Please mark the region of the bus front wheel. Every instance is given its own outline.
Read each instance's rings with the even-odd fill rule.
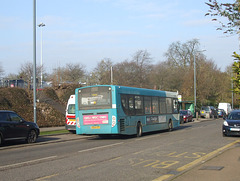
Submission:
[[[142,135],[142,124],[139,122],[138,121],[137,128],[137,137],[141,137]]]

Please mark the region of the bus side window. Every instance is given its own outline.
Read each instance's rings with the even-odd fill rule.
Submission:
[[[173,99],[173,113],[179,113],[179,110],[178,99]]]
[[[146,114],[152,114],[151,101],[151,97],[149,97],[145,96],[144,99],[145,113]]]
[[[129,115],[135,115],[135,111],[134,102],[134,96],[130,95],[128,97],[129,111]]]
[[[173,111],[173,107],[172,98],[166,98],[167,108],[167,113],[171,113],[172,115]]]
[[[159,104],[158,97],[152,97],[152,102],[153,114],[159,114]]]
[[[167,110],[166,112],[166,98],[160,98],[160,114],[166,114]]]
[[[136,115],[143,115],[144,112],[143,107],[143,96],[135,96],[135,107]]]
[[[128,106],[127,95],[121,95],[121,102],[124,113],[128,115],[129,114],[128,111]]]

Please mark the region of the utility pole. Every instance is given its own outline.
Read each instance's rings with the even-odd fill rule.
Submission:
[[[33,0],[33,99],[34,115],[34,123],[37,123],[36,104],[36,0]]]

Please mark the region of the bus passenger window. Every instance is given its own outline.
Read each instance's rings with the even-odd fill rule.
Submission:
[[[173,99],[173,110],[174,108],[173,112],[175,113],[179,113],[178,99]]]
[[[159,114],[159,103],[158,105],[159,101],[158,103],[158,97],[152,97],[152,102],[153,114]]]
[[[167,108],[167,113],[173,113],[173,109],[172,100],[171,98],[166,98]]]
[[[125,95],[121,95],[121,102],[123,110],[125,113],[126,114],[128,115],[128,105],[127,96]]]
[[[143,110],[143,96],[135,96],[135,107],[136,115],[142,115],[144,111]]]
[[[135,115],[134,101],[134,97],[133,96],[129,96],[128,102],[129,106],[129,115]]]
[[[145,110],[145,114],[152,114],[151,101],[151,97],[144,97],[144,102]]]
[[[160,112],[161,114],[165,114],[167,112],[166,107],[166,98],[160,98]]]

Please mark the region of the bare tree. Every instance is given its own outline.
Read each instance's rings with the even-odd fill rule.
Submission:
[[[91,72],[89,76],[89,80],[90,84],[101,84],[99,85],[106,84],[111,84],[111,80],[110,75],[111,68],[113,65],[113,64],[110,58],[105,58],[99,62],[96,67],[93,71],[94,72]]]
[[[118,85],[123,85],[136,87],[153,88],[153,86],[150,81],[149,78],[152,68],[151,60],[152,60],[149,53],[145,50],[138,50],[133,56],[131,61],[126,60],[123,62],[114,65],[114,75],[118,75],[114,78],[115,83],[120,84]]]
[[[186,43],[176,42],[172,43],[169,47],[167,52],[165,53],[165,57],[166,55],[168,61],[172,63],[172,66],[181,67],[185,68],[192,64],[193,62],[193,52],[198,50],[199,45],[199,41],[196,39],[192,39],[194,40],[187,41]]]
[[[28,88],[30,88],[31,82],[33,75],[33,63],[31,62],[27,62],[23,64],[22,63],[20,70],[20,72],[18,74],[19,78],[20,78],[27,82],[28,84]],[[41,66],[37,66],[36,71],[36,77],[39,79],[40,78]]]
[[[172,43],[166,54],[167,56],[167,60],[163,62],[160,62],[156,65],[155,65],[151,75],[151,80],[155,83],[156,87],[163,90],[178,91],[183,96],[183,100],[188,101],[194,99],[194,91],[193,87],[194,83],[193,55],[193,51],[198,50],[199,42],[194,40],[183,43]],[[220,71],[216,64],[211,60],[207,60],[205,55],[202,53],[197,53],[195,56],[196,64],[197,80],[197,99],[199,103],[204,104],[209,104],[214,105],[221,100],[226,102],[230,96],[230,85],[228,81],[230,80],[230,76],[225,73]]]
[[[67,81],[75,83],[80,83],[78,82],[82,80],[85,75],[85,66],[78,63],[75,64],[69,63],[66,66],[66,67],[64,71],[64,80]]]
[[[85,81],[82,79],[85,79],[85,66],[81,64],[77,63],[73,64],[74,63],[69,63],[65,65],[67,66],[54,68],[52,73],[49,77],[52,81],[54,85],[57,85],[61,83],[78,83],[81,81]]]
[[[147,52],[147,50],[138,50],[134,55],[132,59],[133,63],[134,61],[136,65],[135,76],[135,80],[139,87],[149,87],[148,82],[149,84],[149,77],[152,67],[152,63],[151,65],[152,58],[150,57],[150,53]]]
[[[130,86],[137,87],[139,86],[135,79],[136,77],[136,71],[137,67],[135,62],[131,61],[131,62],[126,60],[122,62],[115,65],[114,66],[114,83],[119,85],[126,86]]]

